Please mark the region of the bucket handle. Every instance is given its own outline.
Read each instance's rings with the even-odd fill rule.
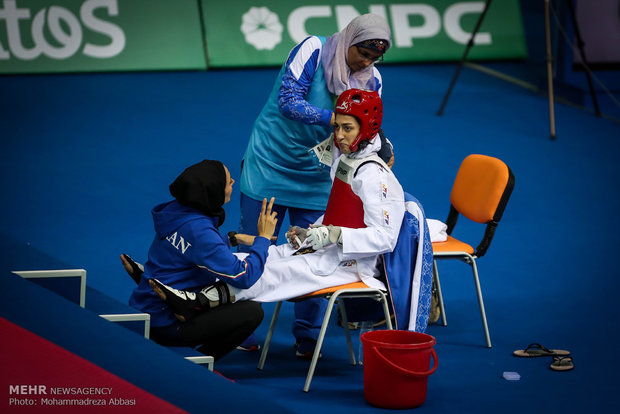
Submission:
[[[431,348],[432,355],[434,363],[432,368],[429,371],[420,373],[420,372],[411,371],[396,365],[385,357],[379,350],[378,347],[371,347],[381,359],[396,370],[411,376],[420,377],[426,377],[434,373],[438,365],[438,360],[437,355],[434,349],[435,348]]]

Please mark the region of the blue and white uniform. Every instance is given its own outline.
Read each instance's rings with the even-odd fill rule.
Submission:
[[[185,206],[175,200],[158,205],[152,211],[156,234],[149,251],[144,273],[139,284],[134,290],[128,304],[151,315],[151,326],[156,327],[167,326],[177,322],[171,309],[157,296],[148,283],[149,279],[154,278],[171,287],[181,290],[196,291],[203,287],[215,283],[218,279],[238,288],[248,288],[256,282],[263,272],[270,241],[263,237],[257,237],[248,255],[241,259],[231,252],[228,239],[217,230],[218,218],[207,216],[194,208]]]
[[[254,124],[244,158],[244,163],[240,183],[240,192],[256,200],[273,197],[278,205],[314,210],[324,210],[331,186],[331,181],[327,170],[320,168],[308,151],[328,137],[331,132],[330,122],[336,97],[328,90],[321,61],[321,54],[325,38],[312,36],[305,39],[291,51],[277,78],[273,88],[266,103]],[[373,67],[373,74],[365,89],[376,90],[381,94],[382,80],[378,70]]]
[[[425,332],[428,322],[432,292],[432,278],[433,254],[430,233],[422,206],[416,198],[405,192],[405,202],[406,210],[397,245],[393,252],[383,255],[383,264],[393,309],[396,317],[395,329],[410,330],[418,332]]]

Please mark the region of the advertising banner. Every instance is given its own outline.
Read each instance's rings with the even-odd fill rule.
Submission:
[[[393,46],[385,57],[385,62],[440,61],[460,59],[485,6],[485,1],[433,0],[409,1],[398,0],[350,1],[310,0],[298,1],[276,0],[267,1],[239,0],[222,5],[220,0],[201,0],[207,46],[208,67],[272,65],[282,65],[291,48],[309,35],[329,36],[342,29],[356,16],[367,13],[374,13],[386,18],[392,30]],[[527,56],[519,0],[499,0],[491,3],[469,55],[469,59],[492,59],[521,58]]]
[[[0,73],[84,72],[97,71],[183,69],[206,69],[204,46],[198,0],[0,0]]]

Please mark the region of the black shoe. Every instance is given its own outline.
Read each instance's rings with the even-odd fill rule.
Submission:
[[[261,348],[260,344],[259,344],[257,339],[254,334],[252,334],[247,338],[239,345],[235,348],[238,350],[246,352],[254,352],[260,350]]]
[[[301,359],[311,360],[313,356],[316,346],[317,341],[311,338],[302,338],[295,343],[296,352],[296,356]]]

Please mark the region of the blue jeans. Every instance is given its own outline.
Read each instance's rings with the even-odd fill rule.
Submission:
[[[296,339],[308,338],[317,339],[327,305],[327,300],[320,298],[314,298],[295,303],[294,308],[295,316],[295,320],[292,331]],[[317,220],[324,212],[320,210],[313,210],[297,208],[280,205],[274,203],[272,211],[277,211],[278,221],[274,235],[278,235],[282,224],[284,215],[288,212],[290,225],[306,228]],[[257,235],[257,223],[263,202],[255,200],[241,193],[240,198],[240,218],[239,233]],[[243,246],[239,245],[237,251],[244,252],[249,252],[249,246]],[[271,242],[276,245],[276,240]]]

